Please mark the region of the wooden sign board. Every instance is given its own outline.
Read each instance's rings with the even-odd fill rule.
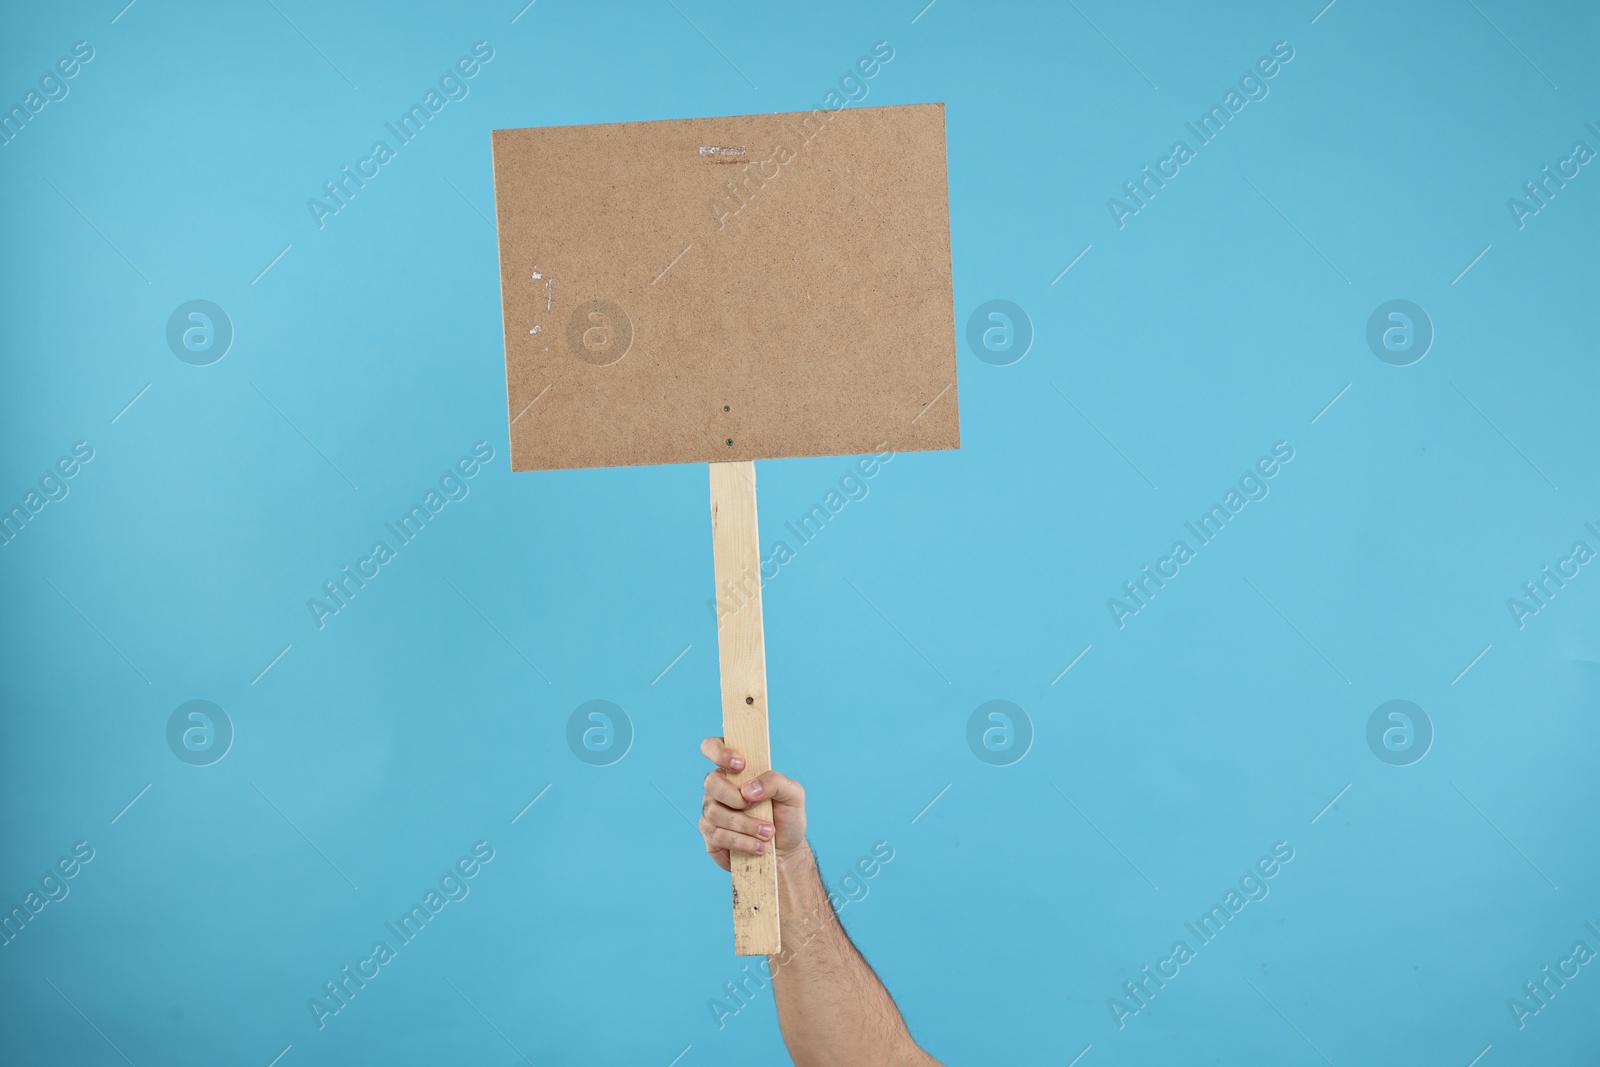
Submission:
[[[717,581],[755,589],[754,603],[719,621],[725,736],[748,760],[736,783],[769,768],[753,462],[758,459],[958,448],[959,435],[943,104],[925,104],[732,117],[494,131],[493,144],[512,468],[521,471],[709,461]],[[775,865],[770,854],[734,857],[735,949],[744,954],[778,951]]]
[[[493,146],[513,470],[864,454],[886,443],[897,452],[959,447],[943,104],[493,132]]]

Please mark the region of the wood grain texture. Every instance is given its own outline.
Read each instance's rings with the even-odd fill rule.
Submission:
[[[770,768],[767,695],[760,581],[760,563],[754,462],[711,462],[710,487],[715,577],[718,603],[718,633],[724,740],[746,759],[745,771],[729,777],[739,785]],[[770,847],[763,855],[735,853],[731,855],[735,950],[738,955],[774,954],[781,950],[776,854]],[[754,817],[771,823],[771,801],[763,800],[748,811]]]

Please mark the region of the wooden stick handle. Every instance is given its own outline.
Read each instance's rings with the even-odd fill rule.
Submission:
[[[745,758],[745,770],[729,778],[738,785],[770,768],[759,541],[754,463],[746,461],[709,464],[724,740]],[[776,855],[770,844],[765,854],[731,853],[735,952],[740,955],[776,954],[781,950]],[[766,799],[749,809],[750,816],[772,823],[771,802]]]

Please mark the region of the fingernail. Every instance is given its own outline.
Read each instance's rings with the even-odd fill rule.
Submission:
[[[742,757],[736,756],[732,756],[729,760],[729,767],[735,771],[739,771],[744,768],[745,762]]]
[[[766,849],[768,843],[764,842],[758,842],[756,846],[756,853],[763,853]]]
[[[762,783],[758,781],[752,781],[743,788],[746,795],[753,798],[761,796],[764,791]]]
[[[761,824],[758,828],[758,834],[763,837],[769,837],[773,834],[774,830],[772,826],[765,824]]]

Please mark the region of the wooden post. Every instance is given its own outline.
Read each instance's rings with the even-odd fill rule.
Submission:
[[[753,461],[709,463],[724,740],[745,758],[745,771],[729,776],[737,786],[771,768],[770,757],[755,476]],[[772,845],[762,855],[731,853],[735,952],[740,955],[776,954],[781,950],[776,855]],[[772,823],[771,801],[763,800],[748,810],[753,817]]]

